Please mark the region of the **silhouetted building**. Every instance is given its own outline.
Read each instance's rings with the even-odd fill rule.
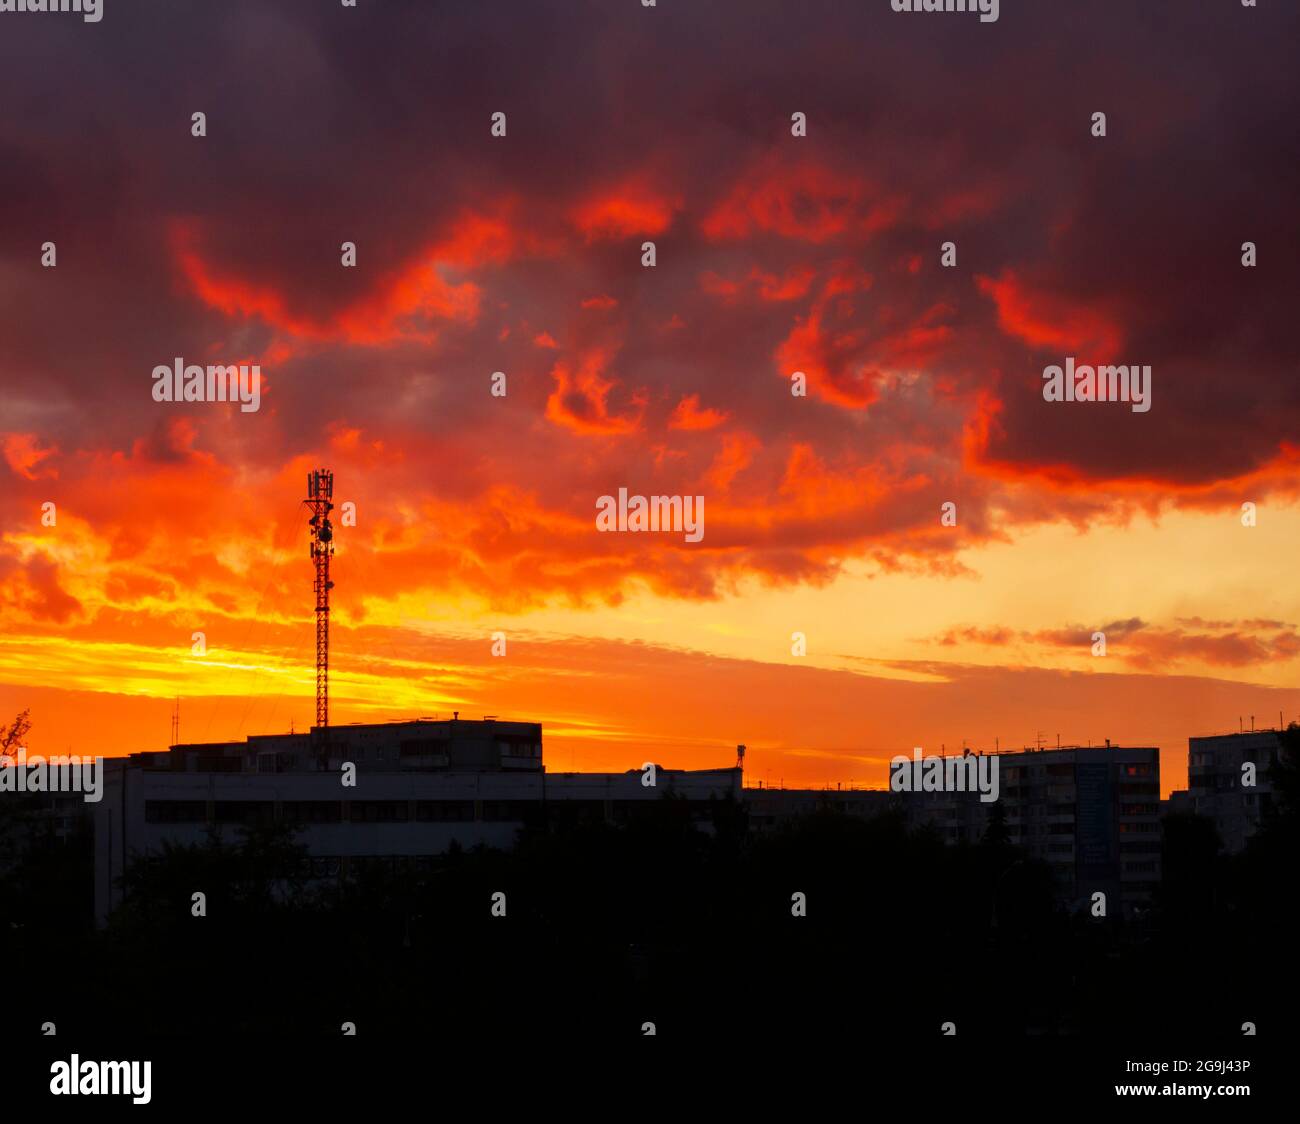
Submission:
[[[105,761],[104,799],[95,806],[95,913],[101,924],[122,899],[118,882],[132,854],[158,851],[164,841],[182,845],[203,842],[209,829],[288,823],[299,829],[295,840],[308,850],[313,877],[334,877],[360,862],[414,867],[456,845],[509,848],[525,824],[559,820],[624,822],[650,810],[650,803],[670,793],[685,800],[687,813],[705,830],[712,830],[713,800],[741,796],[742,774],[739,768],[691,771],[656,768],[654,786],[646,785],[642,769],[619,773],[548,773],[543,769],[541,724],[460,719],[330,727],[327,740],[314,733],[250,737],[246,742],[187,745]],[[342,784],[344,763],[356,766],[356,786]]]
[[[7,802],[8,815],[0,829],[0,839],[8,853],[0,856],[0,866],[6,858],[21,853],[30,844],[50,838],[60,841],[67,841],[90,829],[95,804],[86,801],[81,793],[41,792],[24,794],[4,793],[0,798]]]
[[[1008,841],[1051,866],[1061,898],[1075,906],[1086,906],[1092,894],[1101,891],[1125,910],[1146,906],[1160,877],[1160,799],[1159,750],[1154,747],[1132,748],[1108,746],[1096,748],[1075,747],[998,753],[999,797],[997,803],[981,803],[979,792],[934,791],[895,794],[913,828],[926,824],[939,831],[947,842],[980,842],[988,829],[995,805],[1001,807]]]
[[[1269,772],[1276,760],[1281,747],[1280,731],[1270,729],[1231,734],[1189,738],[1189,795],[1195,812],[1212,819],[1226,852],[1239,853],[1257,829],[1273,798]],[[1245,786],[1243,765],[1254,765],[1254,787]]]
[[[173,745],[169,751],[136,755],[146,768],[157,771],[273,774],[289,772],[338,771],[344,761],[354,762],[360,771],[419,772],[458,771],[494,772],[543,771],[541,724],[494,719],[461,720],[457,717],[445,720],[428,719],[372,724],[354,724],[306,733],[250,736],[246,741]]]
[[[795,818],[824,811],[831,811],[858,818],[872,818],[890,810],[892,804],[891,793],[886,790],[862,789],[818,789],[746,788],[744,794],[749,830],[761,833]]]

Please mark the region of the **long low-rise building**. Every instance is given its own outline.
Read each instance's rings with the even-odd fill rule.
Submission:
[[[164,842],[180,845],[202,843],[211,828],[237,828],[278,823],[294,825],[318,876],[336,875],[357,860],[403,862],[443,854],[453,845],[509,848],[523,826],[540,818],[618,822],[635,818],[668,793],[685,800],[692,817],[709,830],[715,800],[742,798],[741,768],[704,770],[636,769],[623,773],[547,773],[543,766],[540,723],[446,719],[329,728],[328,732],[250,737],[246,742],[173,746],[169,751],[137,754],[105,762],[104,797],[95,807],[95,913],[101,924],[121,901],[120,878],[134,855],[159,851]]]
[[[744,789],[749,831],[760,834],[773,830],[790,821],[823,812],[831,812],[856,818],[869,819],[890,811],[896,802],[888,790],[852,788],[795,789],[757,787]]]

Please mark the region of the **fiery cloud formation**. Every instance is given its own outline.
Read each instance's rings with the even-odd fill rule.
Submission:
[[[1019,11],[990,34],[972,21],[893,23],[886,4],[802,13],[772,1],[641,10],[577,1],[526,5],[505,22],[491,4],[451,12],[412,1],[365,12],[238,0],[140,15],[114,10],[95,37],[70,24],[14,23],[0,42],[0,73],[16,107],[4,127],[0,423],[0,702],[46,698],[35,729],[73,742],[113,728],[120,752],[159,744],[170,698],[261,697],[247,669],[263,668],[285,700],[257,728],[304,720],[310,691],[310,589],[300,497],[307,469],[329,463],[359,519],[339,534],[337,607],[340,719],[452,706],[535,715],[604,764],[639,741],[684,764],[711,763],[737,740],[778,762],[786,781],[835,777],[836,754],[977,735],[1029,739],[1040,724],[1022,690],[1031,665],[1077,683],[1091,632],[1118,621],[1093,729],[1080,717],[1067,736],[1154,737],[1126,708],[1160,677],[1167,751],[1176,751],[1187,697],[1225,699],[1224,728],[1242,705],[1196,677],[1269,698],[1259,711],[1295,710],[1298,604],[1289,575],[1300,540],[1300,383],[1296,382],[1295,141],[1274,127],[1300,108],[1289,54],[1300,16],[1280,5],[1242,31],[1233,13],[1178,10],[1176,36],[1152,22],[1116,30],[1080,12]],[[1040,372],[1067,357],[1152,365],[1155,408],[1148,414],[1044,402]],[[202,363],[261,363],[261,410],[150,400],[149,371],[180,356]],[[637,493],[707,497],[705,539],[594,533],[594,499],[624,486]],[[481,637],[504,622],[533,636],[531,655],[477,665]],[[666,700],[692,675],[714,685],[672,719],[637,696],[627,666],[639,654],[637,691]],[[926,684],[949,724],[918,716],[919,692],[876,705],[899,680]],[[1116,571],[1053,587],[1048,570],[1084,556]],[[93,105],[50,77],[72,71],[103,80]],[[957,709],[975,675],[986,695],[967,725]],[[1106,102],[1111,135],[1088,135],[1093,100]],[[789,657],[792,631],[815,638],[804,668]],[[233,704],[212,714],[210,736],[234,734]],[[231,68],[256,45],[280,65]],[[813,731],[795,719],[812,708],[831,715]],[[207,112],[208,136],[190,136],[189,114]],[[43,241],[58,244],[58,267],[40,267]],[[1239,262],[1245,240],[1260,245],[1256,268]],[[807,113],[808,136],[791,136],[792,112]],[[190,658],[194,630],[217,656]],[[1069,58],[1038,48],[1069,36]],[[839,691],[865,709],[824,706]],[[85,716],[53,726],[56,706]]]

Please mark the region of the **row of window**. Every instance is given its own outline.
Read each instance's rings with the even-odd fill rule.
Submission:
[[[457,822],[474,820],[474,801],[351,801],[347,803],[351,823],[407,823],[412,817],[419,822]],[[214,801],[212,808],[212,823],[252,826],[270,824],[276,821],[276,804],[269,801]],[[297,825],[333,824],[343,822],[344,803],[340,801],[282,801],[279,806],[279,822]],[[145,800],[145,820],[149,823],[173,823],[202,824],[208,821],[206,801],[188,800]],[[502,817],[487,814],[489,802],[484,802],[485,819]],[[523,807],[531,802],[518,802]]]
[[[475,822],[474,800],[412,801],[404,800],[352,801],[284,801],[279,804],[279,822],[297,825],[334,824],[344,822],[344,806],[348,809],[349,823]],[[215,801],[212,805],[212,822],[222,825],[259,826],[276,822],[276,803],[269,801]],[[199,800],[145,800],[145,822],[157,824],[203,824],[208,822],[207,802]],[[478,822],[522,823],[542,812],[542,802],[531,800],[496,801],[486,800],[480,802]],[[546,809],[551,818],[599,821],[605,817],[605,801],[596,800],[564,800],[547,802]],[[656,813],[660,803],[653,800],[611,801],[612,817],[619,822]],[[692,801],[689,807],[694,818],[706,818],[712,813],[708,802]]]
[[[1135,782],[1133,783],[1120,783],[1119,788],[1119,796],[1159,796],[1158,784],[1154,782]]]
[[[1120,844],[1121,856],[1153,854],[1161,854],[1162,846],[1159,841],[1123,840]]]
[[[433,869],[438,856],[351,856],[346,861],[350,872],[355,873],[371,869],[393,873],[405,871],[427,872]],[[304,861],[302,876],[319,879],[339,877],[345,860],[339,856],[314,856]]]

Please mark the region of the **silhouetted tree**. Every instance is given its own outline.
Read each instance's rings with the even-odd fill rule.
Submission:
[[[1162,822],[1161,868],[1162,880],[1156,894],[1156,903],[1166,914],[1171,925],[1186,925],[1207,914],[1213,909],[1216,860],[1222,845],[1212,820],[1206,817],[1189,813],[1170,813]]]
[[[17,715],[7,728],[0,728],[4,730],[0,735],[0,756],[16,755],[18,749],[22,744],[31,728],[30,715],[30,709],[25,709]]]
[[[986,845],[993,847],[1004,847],[1010,845],[1010,835],[1007,827],[1005,809],[1000,800],[995,800],[990,809],[987,823],[982,840]]]

